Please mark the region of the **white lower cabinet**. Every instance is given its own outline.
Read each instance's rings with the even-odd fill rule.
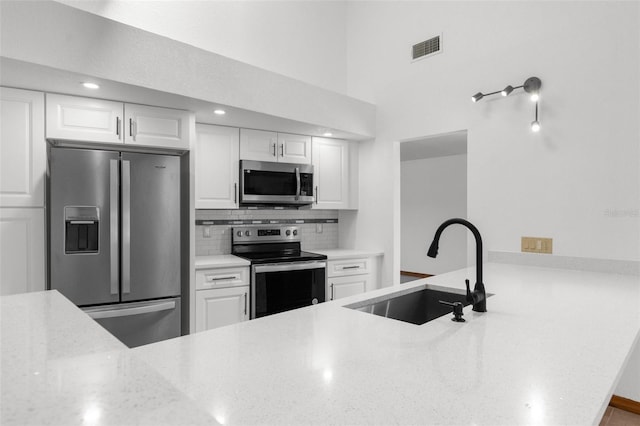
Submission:
[[[5,295],[45,290],[45,227],[44,208],[0,208],[0,295]]]
[[[330,300],[333,300],[358,294],[364,293],[370,285],[371,278],[369,274],[361,274],[363,275],[358,275],[342,277],[334,277],[329,279],[329,294]]]
[[[363,293],[375,287],[375,282],[372,267],[372,258],[355,258],[353,259],[331,260],[327,261],[327,287],[326,292],[328,300],[334,300],[353,295]]]
[[[240,267],[230,267],[212,268],[196,270],[196,293],[195,298],[196,332],[203,331],[248,320],[250,307],[249,267],[242,266]]]
[[[249,286],[218,289],[202,290],[196,291],[196,332],[207,330],[248,320],[249,318]]]

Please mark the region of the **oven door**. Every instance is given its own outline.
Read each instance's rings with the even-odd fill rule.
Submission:
[[[240,181],[240,203],[244,205],[259,204],[301,205],[312,204],[314,200],[313,195],[313,166],[301,164],[277,163],[241,160]]]
[[[251,319],[257,318],[285,311],[315,304],[325,301],[326,267],[326,261],[310,261],[308,262],[290,262],[273,264],[257,265],[252,266],[251,289]]]

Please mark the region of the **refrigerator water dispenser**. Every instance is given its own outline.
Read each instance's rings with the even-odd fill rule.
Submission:
[[[65,254],[85,254],[98,253],[99,249],[99,208],[94,206],[65,206]]]

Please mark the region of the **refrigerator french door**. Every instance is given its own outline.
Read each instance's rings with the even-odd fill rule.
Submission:
[[[130,347],[179,336],[180,332],[180,160],[177,156],[52,147],[49,152],[49,287],[59,291]]]

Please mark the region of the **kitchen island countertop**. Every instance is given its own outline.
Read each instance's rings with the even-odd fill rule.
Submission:
[[[207,413],[138,357],[128,348],[57,291],[48,291],[0,297],[1,333],[1,357],[0,424],[5,425],[170,425],[184,424],[205,425],[216,424]]]
[[[464,308],[466,323],[453,323],[448,315],[419,326],[352,310],[343,305],[431,283],[463,290],[465,278],[475,278],[475,268],[466,269],[313,306],[134,349],[135,353],[209,413],[226,424],[530,424],[598,424],[640,331],[640,285],[637,276],[595,273],[486,263],[484,281],[489,293],[486,313],[472,312],[471,306]]]
[[[79,423],[93,415],[101,424],[150,423],[198,424],[206,421],[233,424],[598,424],[640,331],[640,286],[637,276],[595,273],[486,263],[484,283],[491,294],[484,314],[464,308],[466,323],[453,323],[448,315],[419,326],[348,309],[342,305],[434,284],[463,290],[465,278],[474,278],[475,270],[470,268],[338,300],[127,350],[56,292],[2,297],[2,424],[37,423]],[[79,325],[81,339],[72,333]],[[59,308],[70,315],[54,314]]]

